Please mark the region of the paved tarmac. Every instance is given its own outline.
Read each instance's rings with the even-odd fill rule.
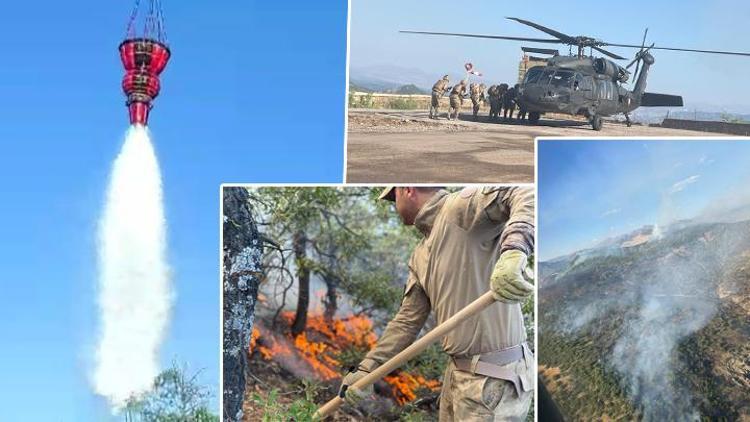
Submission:
[[[594,131],[587,122],[579,120],[542,119],[537,125],[515,122],[491,122],[483,115],[478,122],[471,121],[472,115],[462,115],[460,121],[447,121],[444,112],[439,120],[430,120],[426,111],[350,110],[347,152],[347,182],[360,183],[534,183],[534,138],[543,136],[584,138],[594,136],[723,136],[719,134],[634,125],[629,128],[621,123],[606,121],[602,131]]]

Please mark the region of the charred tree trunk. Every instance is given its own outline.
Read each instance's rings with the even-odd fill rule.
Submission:
[[[248,364],[248,348],[253,327],[255,307],[261,273],[262,242],[252,217],[252,209],[248,201],[248,191],[243,188],[232,187],[223,189],[223,321],[223,421],[242,422],[246,380],[249,369]]]
[[[307,264],[307,239],[304,232],[299,231],[294,234],[293,243],[293,249],[297,268],[298,286],[298,300],[295,317],[291,329],[292,336],[297,336],[305,330],[310,297],[310,270]]]
[[[324,317],[326,322],[331,323],[337,311],[337,287],[338,281],[335,277],[328,275],[323,275],[323,279],[325,282],[327,290],[326,295],[324,302]]]

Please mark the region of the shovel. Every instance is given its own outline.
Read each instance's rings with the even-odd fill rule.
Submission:
[[[360,389],[367,387],[401,366],[451,331],[468,318],[473,316],[494,303],[495,299],[492,292],[488,292],[478,298],[466,307],[436,327],[421,338],[349,387]],[[318,409],[313,416],[313,420],[320,421],[331,415],[344,403],[344,399],[337,396]]]

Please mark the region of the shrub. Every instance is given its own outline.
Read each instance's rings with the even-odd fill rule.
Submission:
[[[388,108],[392,109],[401,110],[412,110],[418,108],[418,104],[416,100],[409,98],[392,98],[388,103]]]

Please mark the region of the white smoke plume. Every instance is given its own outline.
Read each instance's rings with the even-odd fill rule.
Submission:
[[[100,331],[96,354],[93,380],[95,392],[105,397],[116,412],[131,398],[150,390],[159,371],[159,351],[169,319],[171,296],[168,266],[166,262],[166,224],[163,207],[162,187],[159,165],[146,128],[137,124],[129,129],[122,150],[114,162],[103,212],[99,222],[98,243],[99,272],[98,301],[100,316]]]

